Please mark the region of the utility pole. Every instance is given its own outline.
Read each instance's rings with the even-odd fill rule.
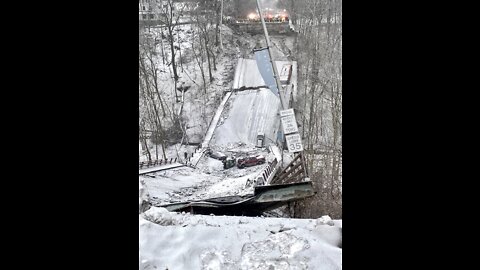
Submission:
[[[266,25],[263,17],[262,10],[260,5],[259,0],[256,0],[258,12],[259,12],[260,18],[264,32],[266,41],[267,49],[267,50],[269,54],[270,61],[272,65],[274,76],[276,83],[279,95],[281,105],[283,110],[289,109],[287,108],[288,104],[285,103],[283,99],[282,88],[282,87],[278,73],[277,68],[272,57],[271,50],[270,52],[271,45],[267,29],[266,30]]]
[[[282,110],[288,110],[288,103],[285,103],[283,96],[283,90],[278,73],[276,65],[272,57],[271,50],[270,51],[271,45],[268,33],[264,19],[261,6],[258,0],[256,0],[257,7],[264,32],[266,41],[267,49],[272,67],[274,76],[276,83],[281,104]],[[303,166],[304,174],[307,179],[308,177],[308,173],[306,169],[306,162],[305,157],[302,150],[301,155]],[[283,166],[283,146],[286,139],[285,134],[282,134],[282,145],[281,149],[282,161],[282,168]],[[283,125],[281,121],[281,125]]]
[[[268,33],[264,19],[261,6],[260,5],[259,0],[256,0],[257,7],[264,32],[265,37],[266,41],[267,49],[272,67],[273,71],[273,76],[274,76],[277,87],[279,97],[282,109],[283,110],[289,109],[285,106],[288,105],[283,101],[282,87],[278,74],[277,68],[272,56],[270,48],[271,48],[271,45]],[[283,166],[283,159],[284,161],[283,154],[284,150],[283,148],[285,140],[285,134],[282,134],[281,144],[281,158],[282,156],[281,164],[282,168]]]

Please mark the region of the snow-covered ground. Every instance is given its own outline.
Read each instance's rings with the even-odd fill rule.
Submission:
[[[235,92],[230,98],[215,132],[212,144],[218,145],[226,145],[239,142],[255,145],[258,132],[265,133],[267,143],[274,143],[277,138],[277,132],[280,126],[278,113],[281,108],[279,98],[274,95],[267,87],[254,90],[248,90]],[[251,59],[244,59],[240,58],[237,64],[232,89],[238,89],[244,87],[260,87],[265,85],[263,80],[257,67],[256,61]],[[286,61],[275,61],[278,71],[286,64],[292,64],[292,62]],[[296,71],[292,76],[292,83],[296,83]],[[286,88],[290,91],[290,86]],[[296,69],[296,63],[295,63],[294,70]]]
[[[228,115],[224,116],[223,120],[216,129],[212,143],[219,146],[240,142],[255,145],[258,132],[264,132],[269,142],[275,141],[276,137],[276,132],[278,128],[279,118],[277,115],[280,105],[279,99],[269,89],[260,89],[256,90],[247,90],[235,93],[229,100],[228,109],[229,107]]]
[[[342,221],[338,220],[333,221],[327,216],[317,219],[294,219],[276,218],[191,215],[187,213],[172,213],[163,208],[153,207],[139,217],[140,231],[140,270],[157,269],[210,269],[214,270],[255,269],[317,269],[326,270],[342,268],[342,250],[340,247]]]
[[[140,181],[144,181],[145,189],[148,191],[151,203],[157,205],[181,201],[192,195],[203,186],[207,186],[220,181],[221,177],[214,176],[189,167],[183,167],[175,169],[157,172],[150,174],[150,176],[140,176]]]
[[[139,176],[150,196],[150,200],[152,204],[157,206],[181,201],[192,200],[202,200],[217,197],[240,195],[253,194],[253,187],[247,184],[248,180],[256,179],[260,175],[267,165],[275,159],[274,153],[258,148],[241,145],[235,147],[225,148],[215,147],[216,150],[220,150],[229,156],[234,157],[263,155],[267,162],[264,164],[240,169],[235,167],[227,169],[223,169],[223,163],[219,160],[206,156],[202,156],[197,164],[196,168],[188,167],[182,167],[163,171],[155,172]]]

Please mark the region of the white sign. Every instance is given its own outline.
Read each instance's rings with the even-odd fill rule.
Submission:
[[[294,115],[294,111],[292,107],[291,109],[283,110],[280,111],[280,116],[282,117],[292,115]]]
[[[286,139],[289,152],[295,153],[293,152],[299,152],[303,151],[303,146],[301,140],[301,138],[299,134],[291,134],[293,135],[289,135],[285,136]]]
[[[295,117],[294,115],[290,115],[281,118],[284,134],[295,133],[293,132],[298,132],[298,128]]]

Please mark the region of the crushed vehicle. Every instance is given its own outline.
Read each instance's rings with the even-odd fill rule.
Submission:
[[[237,159],[237,167],[239,168],[243,168],[257,165],[262,164],[264,164],[266,161],[265,157],[261,156],[257,156],[241,158]]]
[[[227,159],[227,156],[224,154],[218,151],[213,151],[210,149],[208,149],[206,153],[209,157],[223,161]]]
[[[236,161],[235,159],[231,157],[227,157],[226,159],[222,161],[223,163],[223,167],[224,169],[228,169],[234,167],[236,165]]]

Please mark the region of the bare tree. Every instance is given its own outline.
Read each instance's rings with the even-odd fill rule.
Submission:
[[[297,217],[308,217],[312,218],[327,214],[335,218],[341,218],[342,214],[342,150],[342,105],[342,69],[341,56],[342,42],[341,19],[341,0],[304,0],[300,1],[288,1],[291,7],[290,16],[296,20],[296,28],[299,33],[297,45],[302,47],[296,53],[300,68],[298,82],[303,89],[300,106],[302,111],[302,136],[305,140],[308,169],[316,191],[315,196],[298,203],[294,203],[288,208],[291,215]]]
[[[140,141],[142,144],[142,149],[145,149],[147,156],[148,160],[150,161],[152,160],[150,151],[149,150],[147,140],[145,125],[145,121],[142,119],[140,119],[139,124],[139,130],[140,132],[139,137]]]
[[[203,65],[204,61],[203,52],[203,44],[201,41],[200,35],[198,33],[196,36],[195,31],[192,36],[192,40],[191,44],[192,48],[192,52],[195,60],[200,70],[202,78],[203,86],[203,90],[206,95],[207,92],[207,87],[206,82],[205,73]],[[195,42],[197,35],[198,37],[198,43]]]
[[[166,160],[166,156],[165,149],[166,148],[165,141],[166,140],[164,128],[162,126],[162,121],[157,104],[156,100],[156,96],[160,98],[160,94],[156,95],[155,94],[153,89],[157,83],[152,81],[152,74],[157,74],[149,69],[147,61],[148,57],[148,51],[151,49],[147,42],[147,45],[140,47],[139,54],[139,76],[140,96],[144,101],[146,112],[146,116],[145,120],[149,120],[155,131],[153,137],[158,144],[159,140],[162,145],[163,155]]]
[[[179,76],[177,71],[176,58],[175,33],[174,31],[179,22],[181,16],[185,5],[175,5],[175,0],[165,0],[160,2],[155,6],[155,10],[162,24],[164,24],[167,31],[167,40],[170,48],[171,58],[171,62],[173,73],[174,80],[178,81]]]

